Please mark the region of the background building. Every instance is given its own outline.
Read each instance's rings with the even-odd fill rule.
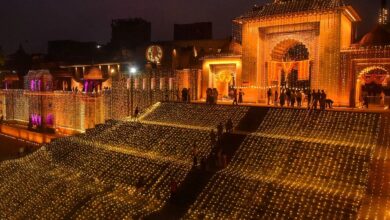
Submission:
[[[213,38],[213,34],[212,31],[213,31],[211,22],[199,22],[201,23],[183,24],[174,24],[174,40],[176,41],[180,41],[185,40],[183,41],[192,40],[208,40]]]
[[[112,30],[110,46],[115,50],[126,49],[134,49],[139,46],[151,41],[151,23],[143,19],[139,18],[134,18],[130,19],[117,19],[112,21],[111,26]]]

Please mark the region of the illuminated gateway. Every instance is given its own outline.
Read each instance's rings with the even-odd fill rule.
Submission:
[[[83,64],[73,63],[57,66],[48,70],[32,70],[24,78],[24,90],[16,90],[18,79],[15,74],[7,74],[2,82],[4,90],[0,90],[0,115],[6,120],[24,123],[34,127],[66,132],[84,131],[110,119],[120,119],[132,114],[136,106],[142,110],[159,101],[176,101],[182,98],[182,93],[186,88],[192,101],[205,101],[207,88],[217,88],[219,100],[230,102],[233,89],[243,89],[245,103],[265,104],[267,91],[271,89],[272,93],[287,89],[304,91],[313,90],[325,90],[327,97],[333,100],[336,106],[360,107],[364,96],[369,96],[372,103],[380,103],[380,94],[385,97],[380,105],[390,104],[390,37],[386,1],[382,0],[377,27],[360,39],[356,41],[357,25],[361,19],[352,6],[347,5],[341,0],[275,0],[262,6],[255,6],[249,11],[233,20],[233,40],[216,40],[203,38],[192,40],[185,38],[167,42],[154,42],[149,45],[140,45],[132,59],[105,61],[101,63]],[[193,30],[195,26],[189,26],[187,30]]]
[[[387,8],[384,0],[378,25],[373,31],[364,36],[360,42],[354,43],[357,24],[361,19],[352,6],[345,5],[342,0],[275,0],[274,2],[260,6],[255,6],[252,10],[237,18],[233,22],[235,40],[242,43],[242,56],[235,56],[211,57],[205,58],[203,69],[203,86],[223,88],[218,77],[212,77],[210,72],[217,76],[227,71],[232,72],[235,86],[244,90],[248,102],[264,103],[266,98],[266,92],[270,87],[273,91],[287,88],[297,90],[325,90],[329,97],[334,100],[337,105],[354,107],[358,105],[364,93],[375,93],[377,87],[383,87],[388,96],[389,91],[386,87],[389,81],[390,65],[390,35],[387,29]]]

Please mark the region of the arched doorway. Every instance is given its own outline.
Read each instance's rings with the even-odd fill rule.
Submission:
[[[217,89],[219,95],[218,96],[218,100],[228,100],[230,99],[230,95],[232,91],[235,87],[236,85],[237,65],[235,64],[212,64],[211,66],[210,64],[211,74],[209,75],[210,79],[210,84],[209,88],[213,88]]]
[[[288,89],[304,91],[310,90],[311,81],[311,69],[309,49],[301,42],[292,39],[288,39],[283,41],[276,45],[271,54],[272,61],[270,62],[271,66],[269,69],[269,73],[270,85],[273,87],[278,87],[282,89]]]
[[[356,99],[359,107],[361,106],[363,101],[363,97],[367,96],[368,98],[369,104],[381,106],[390,104],[390,72],[386,68],[379,66],[372,66],[364,69],[360,72],[357,78],[356,95]]]

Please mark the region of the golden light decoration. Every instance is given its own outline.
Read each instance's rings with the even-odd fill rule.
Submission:
[[[216,74],[217,81],[225,83],[227,83],[231,82],[233,78],[232,73],[225,71],[221,71],[223,72],[218,72],[220,73]]]
[[[17,160],[0,163],[0,193],[4,196],[0,203],[0,217],[5,219],[14,218],[32,218],[55,219],[68,217],[75,218],[103,218],[107,219],[120,218],[125,219],[143,218],[161,209],[170,197],[169,183],[174,180],[180,185],[185,179],[192,167],[193,146],[196,142],[196,148],[199,158],[209,157],[211,150],[211,143],[209,137],[209,128],[214,127],[220,122],[216,115],[226,111],[224,118],[232,118],[235,123],[241,120],[249,108],[245,107],[234,110],[225,111],[230,107],[218,106],[212,106],[202,109],[198,105],[182,104],[181,108],[174,108],[172,104],[162,103],[152,110],[147,117],[143,117],[141,122],[119,121],[111,120],[84,133],[75,136],[58,139],[49,144],[45,145],[35,153]],[[185,110],[188,115],[203,112],[208,121],[204,120],[200,121],[198,117],[188,118],[185,124],[179,122],[173,123],[167,115],[171,116],[173,120],[179,119]],[[137,187],[140,177],[144,177],[144,184],[141,188]],[[13,190],[16,183],[18,190]],[[160,120],[154,121],[154,116]]]
[[[304,218],[317,219],[324,218],[328,219],[337,218],[353,219],[357,217],[361,205],[366,193],[371,160],[378,140],[378,123],[380,119],[380,114],[341,112],[314,112],[303,110],[292,110],[272,109],[266,116],[263,122],[255,133],[248,135],[229,165],[226,169],[216,174],[209,183],[187,213],[185,218],[192,219],[234,219],[291,218],[300,219]]]

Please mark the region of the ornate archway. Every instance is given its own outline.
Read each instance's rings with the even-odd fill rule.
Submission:
[[[269,77],[269,84],[276,87],[277,86],[291,88],[298,90],[305,90],[310,89],[310,56],[309,50],[305,44],[297,40],[293,39],[288,39],[280,42],[272,49],[271,54],[271,59],[272,59],[269,63],[268,75]]]
[[[367,96],[371,97],[370,103],[371,102],[379,104],[378,103],[382,97],[378,96],[382,93],[390,93],[389,83],[390,79],[390,71],[382,66],[369,66],[360,71],[357,77],[356,88],[356,95],[355,99],[358,103],[362,103],[363,99],[363,96]]]

